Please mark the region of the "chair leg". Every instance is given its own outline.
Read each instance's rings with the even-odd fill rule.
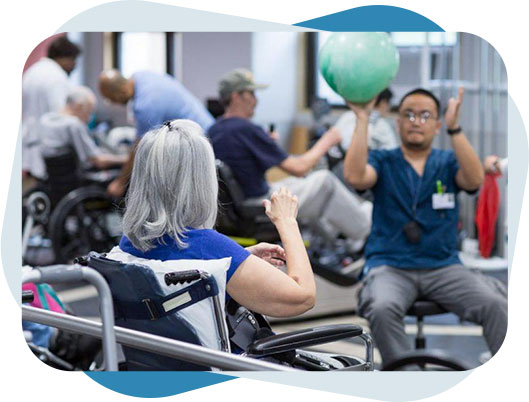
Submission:
[[[423,316],[418,316],[417,319],[417,334],[415,340],[415,348],[418,349],[425,349],[426,347],[426,338],[425,340],[423,325],[424,325],[423,320]]]

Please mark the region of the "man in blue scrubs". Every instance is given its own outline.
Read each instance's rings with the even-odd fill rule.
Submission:
[[[129,104],[132,110],[137,132],[138,141],[147,131],[168,121],[176,119],[189,119],[199,124],[206,133],[215,120],[202,103],[195,96],[173,77],[167,74],[160,74],[148,71],[140,71],[135,73],[129,78],[124,78],[118,70],[108,70],[102,72],[99,78],[99,88],[102,95],[106,98],[115,103],[124,105]],[[109,194],[117,198],[123,195],[131,173],[134,151],[119,177],[110,184],[108,190]]]
[[[400,103],[398,124],[402,145],[397,149],[368,151],[368,122],[373,102],[363,106],[348,104],[358,117],[355,133],[345,160],[344,176],[357,190],[372,189],[375,198],[374,203],[372,229],[366,248],[366,276],[359,302],[359,312],[367,318],[384,363],[388,363],[412,348],[404,330],[403,319],[407,310],[419,298],[433,301],[462,318],[482,325],[485,339],[492,354],[496,353],[502,344],[507,328],[507,300],[505,287],[499,282],[463,267],[457,253],[457,227],[459,215],[457,193],[462,190],[471,192],[477,190],[483,181],[484,173],[479,159],[473,150],[458,122],[463,93],[461,87],[458,97],[450,99],[445,118],[446,128],[453,150],[441,150],[432,148],[433,139],[441,132],[440,105],[434,94],[422,89],[414,90],[404,96]]]

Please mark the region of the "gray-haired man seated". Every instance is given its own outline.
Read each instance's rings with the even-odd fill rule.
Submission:
[[[69,91],[65,107],[59,112],[51,112],[42,116],[38,124],[38,128],[40,135],[40,153],[43,159],[65,155],[73,151],[76,155],[82,169],[94,168],[103,169],[122,164],[126,161],[127,156],[104,153],[95,143],[88,131],[87,124],[96,106],[96,98],[93,92],[87,87],[75,87]],[[46,178],[46,168],[42,159],[38,172],[38,178]]]

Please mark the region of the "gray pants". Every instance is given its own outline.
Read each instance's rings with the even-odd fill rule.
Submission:
[[[382,266],[371,269],[366,278],[359,297],[359,313],[369,321],[373,337],[385,364],[399,357],[400,354],[411,349],[411,345],[405,333],[403,319],[410,306],[419,298],[434,301],[445,309],[458,315],[461,319],[482,325],[485,339],[492,354],[496,353],[502,344],[507,330],[507,287],[500,281],[459,265],[453,265],[437,269],[411,270],[398,269],[388,266]]]
[[[303,178],[290,177],[271,184],[271,191],[275,191],[282,187],[286,187],[299,199],[299,218],[315,222],[318,221],[336,232],[341,233],[353,240],[361,240],[366,238],[370,231],[371,223],[372,203],[364,200],[349,191],[332,172],[325,170],[318,170]]]

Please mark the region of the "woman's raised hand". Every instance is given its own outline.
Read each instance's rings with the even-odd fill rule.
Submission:
[[[298,201],[297,196],[293,195],[287,188],[284,187],[275,192],[271,195],[270,200],[264,200],[263,203],[267,215],[274,224],[276,224],[283,221],[296,220],[298,209]]]

